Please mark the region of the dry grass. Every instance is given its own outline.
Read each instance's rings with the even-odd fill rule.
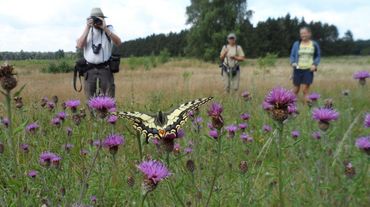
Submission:
[[[123,69],[120,73],[115,75],[116,83],[116,93],[117,99],[120,103],[129,104],[147,104],[155,96],[170,102],[177,97],[182,97],[186,99],[211,95],[223,94],[223,84],[221,80],[220,71],[217,64],[206,63],[196,60],[186,59],[178,59],[148,71],[141,68],[134,70]],[[72,87],[72,74],[48,74],[40,73],[38,69],[33,65],[28,66],[24,64],[16,68],[19,74],[19,85],[28,84],[23,94],[24,100],[29,101],[33,101],[38,100],[44,96],[51,96],[56,95],[62,100],[73,98],[84,98],[84,94],[75,92]],[[312,90],[319,89],[324,92],[337,91],[339,92],[344,89],[350,89],[357,84],[351,77],[353,72],[359,70],[366,69],[369,59],[368,57],[325,58],[315,78],[315,83]],[[287,87],[291,86],[289,78],[291,70],[287,59],[279,59],[276,67],[271,69],[271,73],[266,75],[258,74],[259,72],[255,65],[255,60],[248,60],[241,69],[241,90],[254,90],[263,94],[270,88],[277,85],[282,85]],[[192,74],[188,80],[184,80],[184,73],[188,73]]]

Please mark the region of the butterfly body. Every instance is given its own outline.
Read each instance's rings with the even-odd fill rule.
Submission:
[[[170,136],[176,137],[179,130],[181,126],[185,124],[188,118],[188,112],[198,109],[198,107],[206,103],[212,99],[212,97],[207,98],[203,98],[188,102],[181,105],[177,108],[168,113],[160,111],[154,116],[139,112],[120,112],[115,114],[121,118],[125,118],[133,121],[133,127],[144,136],[147,140],[155,138],[159,139]]]

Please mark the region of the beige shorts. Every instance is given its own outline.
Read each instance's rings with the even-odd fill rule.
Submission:
[[[240,75],[240,69],[235,76],[231,78],[226,74],[228,73],[223,73],[222,77],[224,84],[224,89],[229,92],[231,90],[237,91],[239,89]],[[230,78],[230,80],[228,79]]]

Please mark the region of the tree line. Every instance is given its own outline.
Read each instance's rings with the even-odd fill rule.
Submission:
[[[303,18],[292,17],[288,13],[286,16],[277,18],[269,18],[254,25],[250,22],[254,12],[248,9],[247,0],[230,0],[226,1],[222,0],[191,0],[191,5],[186,8],[187,23],[191,28],[176,33],[172,32],[168,34],[153,34],[144,38],[140,38],[123,42],[123,44],[114,50],[119,53],[124,57],[128,57],[133,56],[137,57],[144,56],[157,56],[163,51],[174,57],[193,57],[211,61],[218,59],[220,50],[226,42],[226,37],[228,33],[232,32],[236,33],[238,40],[238,44],[242,46],[246,54],[246,56],[252,58],[264,56],[268,53],[276,54],[281,57],[288,56],[293,42],[299,39],[299,28],[307,26],[312,29],[313,37],[321,46],[323,56],[358,55],[370,55],[370,40],[359,40],[355,41],[352,33],[349,29],[341,38],[339,35],[338,29],[335,25],[324,23],[317,21],[306,22]],[[77,57],[81,56],[81,51],[77,51],[74,55],[60,50],[56,52],[0,52],[0,60],[25,59],[57,59],[65,57],[73,56]]]

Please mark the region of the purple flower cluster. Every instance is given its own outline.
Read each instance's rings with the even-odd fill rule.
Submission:
[[[365,128],[370,128],[370,113],[369,113],[365,115],[364,124]]]
[[[100,112],[106,113],[107,112],[111,109],[116,107],[116,103],[114,99],[110,97],[102,96],[97,96],[99,97],[94,97],[90,99],[88,103],[89,107],[96,110]]]
[[[27,175],[32,178],[35,178],[37,176],[38,172],[36,170],[32,170],[28,172]]]
[[[316,93],[312,93],[308,95],[308,98],[309,100],[314,102],[318,100],[319,98],[320,100],[320,94]]]
[[[315,108],[312,112],[312,118],[315,120],[322,122],[329,123],[331,121],[337,120],[339,116],[339,113],[333,109],[325,108]]]
[[[272,89],[266,96],[262,105],[263,109],[267,111],[269,111],[273,118],[274,119],[281,122],[288,118],[288,116],[292,114],[297,113],[296,101],[297,99],[294,93],[290,90],[281,87],[277,87],[277,88]]]
[[[104,147],[109,149],[111,153],[116,153],[118,149],[119,146],[124,144],[124,137],[120,135],[116,134],[111,134],[103,141],[103,145]]]
[[[30,133],[35,133],[36,131],[39,127],[39,125],[35,122],[33,123],[32,123],[26,126],[26,131]]]
[[[322,137],[320,132],[318,131],[312,133],[312,137],[317,140],[321,139],[321,137]]]
[[[367,153],[370,154],[370,136],[366,136],[368,137],[361,137],[356,140],[356,144],[357,148],[360,148],[358,149],[362,150]]]
[[[107,122],[113,125],[117,122],[118,118],[116,115],[111,115],[107,118]]]
[[[230,126],[226,126],[225,128],[228,133],[228,137],[230,138],[234,138],[235,134],[238,129],[239,128],[235,125],[228,125]]]
[[[145,178],[146,179],[151,181],[155,184],[159,183],[161,181],[166,178],[170,176],[170,173],[166,166],[162,163],[158,161],[154,160],[147,160],[149,161],[144,161],[137,166],[140,171],[144,174]]]
[[[244,113],[240,115],[240,118],[245,121],[248,121],[250,118],[250,114],[246,113]]]
[[[53,164],[54,166],[58,166],[60,162],[61,158],[57,155],[51,152],[43,152],[40,156],[39,160],[42,165],[46,166],[50,166],[50,164]]]
[[[65,102],[65,106],[70,109],[74,112],[76,112],[77,108],[80,104],[80,100],[69,100]]]
[[[253,142],[254,140],[252,137],[245,133],[243,133],[240,135],[240,139],[245,142]]]
[[[212,103],[208,111],[208,115],[211,117],[212,121],[212,128],[219,129],[221,129],[222,128],[224,123],[223,118],[221,114],[223,112],[223,108],[220,104],[216,103]]]
[[[268,125],[264,125],[263,127],[263,131],[266,133],[268,133],[272,131],[272,127]]]
[[[300,135],[300,132],[296,130],[295,130],[291,132],[291,135],[293,139],[297,139]]]
[[[66,119],[67,115],[67,113],[63,111],[61,112],[60,112],[55,116],[58,118],[63,121]]]
[[[369,78],[370,78],[370,73],[367,71],[358,71],[353,74],[353,78],[359,80],[363,80]]]

